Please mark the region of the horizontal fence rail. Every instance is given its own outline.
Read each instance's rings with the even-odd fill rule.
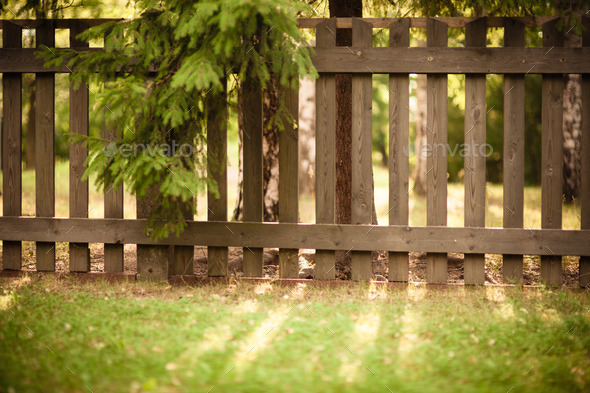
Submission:
[[[337,250],[351,252],[351,279],[368,280],[373,276],[371,250],[389,251],[389,281],[409,281],[409,252],[427,252],[427,282],[447,283],[448,253],[464,253],[464,284],[485,284],[485,254],[502,254],[504,283],[523,283],[523,255],[541,255],[541,282],[550,285],[562,284],[562,256],[579,256],[580,286],[590,286],[590,20],[585,16],[582,48],[564,48],[564,33],[558,29],[559,17],[513,18],[364,18],[298,19],[299,29],[315,29],[316,42],[312,61],[320,76],[315,82],[315,196],[316,224],[298,224],[298,127],[290,126],[279,134],[279,223],[263,223],[263,98],[257,86],[243,80],[243,127],[248,136],[243,142],[244,222],[227,221],[227,170],[208,165],[208,175],[217,182],[220,199],[210,192],[207,199],[208,222],[189,221],[182,235],[154,243],[144,232],[151,206],[138,199],[136,220],[124,219],[123,189],[106,188],[104,219],[88,219],[88,183],[81,180],[88,151],[79,143],[70,144],[70,218],[55,218],[55,159],[54,155],[55,73],[72,73],[66,66],[47,68],[35,54],[40,48],[55,46],[55,29],[70,29],[70,47],[78,51],[103,51],[75,38],[87,28],[118,19],[0,20],[3,37],[0,59],[3,87],[2,162],[3,174],[3,215],[0,219],[3,270],[21,270],[22,241],[36,241],[37,271],[55,271],[55,242],[69,242],[69,271],[82,273],[90,271],[89,243],[104,243],[104,273],[124,272],[124,244],[137,244],[137,272],[140,277],[159,279],[193,272],[194,245],[208,247],[207,275],[211,277],[228,277],[228,247],[244,247],[243,274],[247,277],[263,277],[263,248],[279,248],[279,278],[298,278],[300,249],[315,249],[315,278],[335,279]],[[426,74],[426,138],[431,147],[448,144],[447,74],[465,74],[465,143],[481,145],[486,142],[486,74],[504,74],[503,228],[485,228],[486,160],[470,151],[465,158],[465,228],[447,228],[447,157],[430,155],[427,160],[426,187],[427,227],[409,227],[409,160],[404,151],[409,143],[409,74]],[[563,130],[563,74],[582,74],[581,207],[581,230],[561,230]],[[527,74],[542,74],[542,229],[529,229],[523,226],[524,210],[525,78]],[[389,226],[371,225],[372,185],[372,74],[389,74]],[[352,74],[352,225],[335,224],[337,110],[336,77],[340,73]],[[36,217],[22,217],[22,73],[35,73],[36,133]],[[207,154],[213,161],[227,160],[227,113],[207,113]],[[70,89],[70,132],[89,135],[89,88]],[[525,47],[525,28],[543,28],[543,47]],[[487,28],[504,28],[504,47],[486,47]],[[448,47],[448,28],[465,29],[465,47]],[[372,30],[389,29],[389,47],[372,47]],[[410,28],[426,29],[426,47],[410,47]],[[335,29],[352,29],[352,46],[336,46]],[[298,121],[298,91],[285,91],[287,108]],[[22,48],[23,29],[37,31],[36,48]],[[119,131],[104,128],[104,138],[116,141]]]

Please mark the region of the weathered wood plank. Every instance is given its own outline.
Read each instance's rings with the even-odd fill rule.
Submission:
[[[247,79],[243,82],[244,106],[243,167],[243,221],[258,222],[263,221],[263,154],[262,150],[263,136],[263,98],[259,87],[251,79]],[[263,249],[245,247],[243,254],[243,272],[245,277],[263,277]]]
[[[122,183],[116,188],[111,185],[105,187],[104,202],[104,217],[120,219],[124,218],[124,185]],[[104,269],[105,273],[122,273],[124,270],[124,244],[104,244]],[[105,123],[104,130],[104,136],[106,140],[113,141],[117,140],[117,133],[115,129],[109,128]]]
[[[3,216],[20,216],[22,212],[22,168],[21,164],[22,128],[22,73],[3,73],[3,103],[2,158],[3,182]],[[2,260],[4,269],[20,270],[21,266],[22,246],[20,242],[11,242],[3,241]],[[5,21],[3,32],[3,47],[21,48],[22,44],[22,28],[15,24]]]
[[[427,226],[446,226],[447,222],[447,159],[446,155],[447,133],[447,96],[448,92],[446,75],[439,75],[427,74],[427,143],[430,147],[431,152],[427,158]],[[447,283],[447,257],[445,253],[436,254],[428,253],[427,258],[427,281],[431,283]],[[447,47],[448,29],[446,24],[430,18],[427,22],[427,46],[432,47]]]
[[[84,143],[71,141],[69,154],[70,166],[70,180],[69,201],[70,217],[88,217],[89,188],[87,180],[81,181],[85,170],[85,161],[88,154],[87,145]],[[89,126],[89,90],[83,83],[79,88],[75,89],[70,86],[70,133],[79,135],[88,136]],[[70,267],[70,271],[75,272],[86,272],[90,270],[90,257],[88,243],[70,243],[69,247]],[[89,46],[87,43],[76,38],[79,33],[83,32],[86,27],[80,23],[73,23],[70,29],[70,46],[79,47]]]
[[[311,58],[318,72],[341,73],[368,73],[367,66],[374,73],[428,73],[451,74],[480,73],[515,74],[541,74],[588,73],[590,66],[587,60],[590,55],[590,48],[555,48],[547,54],[547,49],[535,47],[519,48],[438,48],[416,47],[405,48],[379,47],[372,48],[354,47],[344,47],[326,48],[316,47],[316,54]],[[16,49],[0,48],[0,72],[56,72],[69,73],[66,60],[61,66],[44,67],[44,60],[35,57],[36,49]],[[101,51],[101,48],[89,48],[84,51]],[[351,57],[351,51],[357,55]],[[154,66],[153,71],[158,71]]]
[[[35,136],[36,208],[36,216],[41,217],[53,217],[55,213],[55,179],[54,168],[55,164],[54,149],[54,137],[55,129],[54,125],[55,111],[55,75],[50,73],[36,73],[35,86],[36,99],[35,122],[36,132]],[[38,271],[55,271],[55,242],[37,242],[36,247],[36,267]],[[46,22],[39,25],[36,29],[36,41],[37,49],[46,46],[55,47],[55,29],[51,22]]]
[[[409,27],[414,28],[426,28],[428,18],[422,17],[415,17],[411,18],[363,18],[363,21],[372,24],[373,28],[388,28],[390,24],[396,22],[409,23]],[[474,17],[436,17],[435,20],[445,23],[451,28],[457,28],[464,27],[469,23],[477,19]],[[538,16],[536,17],[520,17],[512,18],[528,27],[534,27],[541,26],[546,22],[559,18],[554,16]],[[297,20],[299,28],[313,28],[326,19],[320,18],[300,18]],[[336,20],[336,28],[348,29],[352,28],[352,18],[332,18]],[[487,17],[487,27],[503,27],[504,23],[505,17]]]
[[[464,145],[470,146],[464,160],[464,206],[465,212],[464,225],[468,227],[485,227],[486,169],[486,157],[480,153],[479,147],[486,145],[486,74],[470,74],[465,76],[465,128]],[[485,281],[485,254],[464,254],[464,284],[484,285]],[[467,24],[465,43],[465,47],[486,47],[486,18],[483,17]]]
[[[581,172],[581,192],[580,196],[581,210],[581,229],[590,229],[590,73],[582,75],[582,120],[581,153],[582,157]],[[590,287],[590,257],[586,256],[581,256],[579,264],[579,278],[581,287]],[[590,47],[590,18],[583,18],[584,28],[582,39],[582,45],[585,47]]]
[[[225,90],[219,95],[208,97],[207,120],[207,160],[208,176],[217,183],[218,198],[211,190],[208,190],[207,198],[208,210],[208,221],[227,221],[227,125],[226,92]],[[223,247],[219,248],[215,247],[208,247],[208,276],[219,276],[223,277],[227,276],[228,270],[228,247]]]
[[[371,224],[372,220],[372,114],[372,75],[352,75],[352,143],[351,148],[352,158],[351,163],[352,185],[351,224]],[[372,276],[372,257],[370,252],[351,251],[351,280],[370,280]],[[372,47],[372,26],[358,18],[353,18],[352,41],[354,46],[367,47]]]
[[[279,222],[298,222],[298,136],[299,87],[291,89],[285,89],[285,103],[295,123],[285,121],[285,129],[279,133]],[[281,249],[279,252],[279,274],[281,278],[298,278],[299,274],[298,257],[298,249]]]
[[[316,84],[316,169],[315,173],[316,209],[316,223],[331,224],[335,223],[335,146],[336,124],[336,87],[334,74],[320,74]],[[316,266],[315,279],[335,279],[335,257],[334,252],[317,249],[315,258]],[[334,47],[336,42],[336,29],[334,20],[329,19],[318,25],[316,32],[316,48]]]
[[[563,172],[563,132],[562,128],[563,114],[563,92],[564,84],[562,75],[543,75],[542,88],[542,163],[543,167],[542,174],[542,228],[561,228],[562,222],[562,194]],[[558,286],[562,284],[562,262],[560,256],[543,256],[541,260],[541,280],[545,285]],[[554,50],[556,46],[562,46],[564,41],[562,33],[556,27],[557,21],[547,23],[543,27],[543,46],[549,50]]]
[[[389,78],[389,225],[407,225],[409,216],[409,156],[407,151],[409,144],[409,74],[391,74]],[[397,253],[391,252],[389,256],[389,280],[407,282],[409,277],[409,258],[408,253]],[[389,45],[393,47],[408,47],[410,43],[408,18],[391,23]]]
[[[523,228],[524,188],[524,164],[525,88],[524,75],[504,75],[504,109],[503,182],[503,224],[505,228]],[[504,254],[503,259],[503,279],[505,283],[521,284],[523,277],[523,255]],[[504,43],[505,47],[525,47],[525,30],[523,24],[513,19],[505,19]]]
[[[371,251],[377,243],[382,250],[402,252],[419,251],[432,252],[521,254],[544,255],[590,255],[589,230],[530,229],[520,228],[455,228],[436,226],[422,227],[319,224],[225,222],[201,222],[189,221],[185,230],[179,237],[174,236],[159,242],[152,241],[144,232],[146,220],[64,218],[0,217],[0,239],[11,241],[42,241],[147,244],[197,245],[221,247],[232,247],[309,248],[329,250],[348,249],[354,245],[354,250]],[[371,237],[364,236],[371,228]],[[77,228],[70,231],[72,226]]]

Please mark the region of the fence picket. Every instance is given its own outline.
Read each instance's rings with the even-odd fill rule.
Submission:
[[[580,172],[581,184],[580,200],[581,206],[581,229],[590,229],[590,73],[582,74],[582,107],[581,111],[582,115],[581,146],[582,163]],[[581,256],[579,264],[579,278],[581,287],[590,287],[590,257],[586,256]],[[590,18],[583,18],[584,28],[582,39],[582,45],[586,47],[590,47]]]
[[[409,74],[389,74],[389,225],[408,225],[409,211],[409,153],[408,149],[409,145]],[[407,282],[409,275],[409,253],[397,252],[389,252],[389,280]],[[408,47],[410,42],[409,31],[410,22],[407,18],[391,23],[389,46],[394,47]]]
[[[352,183],[351,224],[372,224],[372,210],[373,206],[372,199],[373,192],[372,185],[373,174],[372,167],[372,119],[371,115],[372,101],[372,75],[368,74],[352,75],[352,144],[351,148],[352,156]],[[359,252],[352,250],[351,255],[351,279],[356,280],[369,280],[372,276],[372,256],[370,252]],[[372,47],[372,25],[357,18],[353,18],[352,44],[356,47]]]
[[[464,165],[465,200],[464,204],[465,210],[464,225],[470,227],[485,227],[486,185],[486,157],[481,152],[481,147],[486,145],[486,74],[467,74],[465,78],[465,136],[464,143],[468,147]],[[464,284],[478,284],[483,285],[485,281],[485,254],[464,254]],[[467,24],[465,43],[465,47],[486,47],[487,18],[483,17]]]
[[[562,225],[562,195],[563,173],[563,92],[564,84],[562,75],[543,75],[542,86],[542,160],[543,164],[542,177],[542,228],[560,229]],[[545,285],[556,286],[562,285],[562,256],[541,256],[541,280]],[[557,29],[558,20],[543,24],[543,45],[548,51],[555,46],[563,46],[564,39],[561,31]]]
[[[22,168],[21,164],[22,128],[22,73],[3,73],[3,119],[2,140],[3,200],[3,216],[22,216]],[[3,269],[12,270],[20,270],[22,266],[21,258],[22,254],[22,242],[3,241],[2,256]],[[4,21],[3,28],[3,42],[4,48],[22,48],[22,27],[9,21]]]
[[[525,95],[525,75],[504,75],[504,107],[503,178],[503,228],[523,228],[524,180],[524,163]],[[521,284],[523,277],[523,255],[503,254],[503,277],[504,283]],[[505,47],[525,47],[525,31],[523,23],[511,18],[505,19],[504,42]]]
[[[315,173],[316,223],[320,224],[333,224],[335,220],[335,144],[336,122],[336,110],[335,75],[322,73],[316,81],[316,169]],[[315,261],[316,265],[315,274],[315,279],[335,279],[335,251],[316,250]],[[336,39],[336,23],[332,18],[319,23],[316,30],[316,47],[335,47]]]
[[[82,142],[70,142],[69,158],[70,162],[70,184],[69,197],[70,217],[88,218],[89,189],[87,180],[81,181],[85,170],[84,164],[88,154],[87,145]],[[70,133],[84,136],[88,136],[89,124],[89,88],[83,83],[76,89],[70,87]],[[88,243],[69,243],[70,271],[85,272],[89,271],[90,265],[90,259]],[[87,28],[83,23],[78,21],[70,27],[70,47],[89,47],[88,43],[82,40],[78,40],[76,36]]]
[[[285,124],[285,129],[279,133],[279,222],[290,222],[294,223],[298,222],[298,155],[298,97],[299,93],[298,88],[293,89],[285,89],[285,103],[295,123],[291,123]],[[298,249],[279,249],[279,274],[281,278],[296,278],[299,276],[298,253]]]
[[[448,93],[447,80],[447,75],[427,74],[427,143],[430,147],[430,153],[427,158],[427,226],[447,226],[447,159],[446,155],[447,133],[447,97]],[[446,253],[427,253],[427,281],[431,283],[447,283],[447,268],[448,262]],[[448,28],[445,23],[432,19],[427,19],[427,47],[446,47],[448,38]]]
[[[35,115],[35,125],[36,133],[35,137],[36,205],[36,216],[41,217],[53,217],[55,213],[55,176],[54,137],[55,129],[54,125],[55,113],[55,75],[51,73],[37,73],[35,81],[36,104]],[[38,271],[55,271],[55,242],[36,242],[36,267]],[[46,20],[36,28],[36,44],[38,48],[55,46],[55,29],[51,20]]]

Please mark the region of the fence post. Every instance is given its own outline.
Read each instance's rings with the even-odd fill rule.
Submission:
[[[503,228],[523,228],[524,180],[524,163],[525,95],[525,75],[505,74],[504,79],[504,111],[503,122],[504,130],[503,153]],[[521,284],[523,277],[523,255],[503,254],[503,283]],[[523,23],[508,17],[505,21],[504,34],[504,47],[525,47],[525,28]]]
[[[36,130],[35,145],[36,199],[36,217],[53,217],[55,213],[55,174],[54,139],[55,129],[54,125],[55,117],[55,75],[51,73],[36,73],[35,126]],[[36,242],[37,271],[55,271],[55,242]],[[45,20],[36,28],[36,44],[38,48],[55,46],[55,29],[52,20]]]
[[[216,181],[219,195],[216,199],[212,192],[208,191],[208,221],[227,221],[227,107],[226,79],[222,81],[223,87],[223,92],[218,96],[211,95],[207,97],[207,159],[208,177]],[[220,276],[225,277],[228,273],[228,247],[208,247],[208,276]],[[223,110],[218,109],[222,106]]]
[[[562,75],[556,74],[543,75],[542,86],[542,163],[543,167],[542,174],[542,228],[560,229],[562,225],[563,146],[563,92],[564,84]],[[562,256],[541,256],[541,283],[552,286],[559,286],[562,282]],[[563,46],[564,39],[562,32],[557,29],[558,20],[554,20],[543,25],[543,45],[549,51],[555,46]]]
[[[427,74],[427,122],[426,127],[427,143],[430,147],[430,152],[427,158],[427,226],[447,226],[447,158],[446,154],[447,134],[447,124],[448,116],[447,112],[448,78],[446,74]],[[447,283],[447,268],[448,262],[446,253],[427,253],[427,282],[432,283]],[[448,28],[446,24],[430,17],[427,21],[427,47],[446,47],[448,39]]]
[[[409,209],[409,153],[408,149],[409,145],[409,74],[389,74],[389,225],[408,225]],[[389,280],[407,282],[409,277],[409,258],[407,252],[389,252]],[[390,36],[389,43],[390,47],[409,47],[410,42],[409,31],[410,19],[401,19],[390,25]]]
[[[335,220],[335,145],[336,123],[336,95],[335,74],[329,74],[321,73],[316,83],[316,169],[315,173],[316,223],[321,224],[333,224]],[[319,279],[335,279],[335,251],[323,250],[316,250],[315,258],[316,266],[314,278]],[[335,47],[336,39],[336,23],[334,19],[328,19],[318,24],[316,28],[316,48],[328,48]]]
[[[297,88],[283,88],[285,99],[285,103],[293,119],[294,123],[284,121],[285,129],[279,132],[279,221],[295,223],[298,222],[298,183],[299,179],[298,172],[298,108],[299,84],[297,80]],[[279,274],[281,278],[298,278],[299,274],[298,255],[298,249],[279,249]]]
[[[372,218],[372,129],[372,116],[371,112],[372,102],[372,74],[353,74],[352,79],[352,136],[351,140],[352,164],[352,183],[351,224],[372,224]],[[366,252],[351,251],[351,280],[370,280],[372,276],[372,257],[371,252]],[[352,43],[354,47],[372,47],[372,25],[357,18],[352,18]],[[355,55],[360,56],[357,52]]]
[[[70,166],[70,180],[69,201],[70,217],[77,217],[88,218],[89,189],[87,180],[81,181],[85,168],[85,161],[88,155],[87,146],[84,142],[75,142],[71,141],[69,154]],[[70,133],[84,136],[88,136],[89,124],[89,88],[83,83],[76,89],[70,86]],[[89,271],[90,265],[90,259],[88,243],[69,243],[70,271],[83,272]],[[76,48],[89,47],[88,43],[82,40],[78,40],[76,36],[85,30],[86,26],[80,21],[72,21],[70,28],[70,47]]]
[[[590,229],[590,74],[582,74],[582,134],[581,153],[582,157],[581,176],[581,193],[580,197],[581,203],[581,229]],[[590,257],[586,256],[581,256],[579,264],[579,279],[581,287],[590,287]],[[590,18],[584,16],[583,20],[584,28],[582,40],[583,47],[590,47]]]
[[[485,227],[486,177],[486,158],[481,152],[481,147],[486,145],[486,74],[467,74],[465,78],[465,136],[464,143],[468,147],[464,165],[465,169],[464,174],[465,197],[464,206],[465,210],[464,223],[466,227]],[[464,283],[484,285],[485,281],[485,254],[464,254]],[[487,18],[482,17],[466,25],[465,47],[486,47]]]
[[[22,134],[22,73],[3,73],[3,121],[2,140],[3,198],[3,216],[22,216],[22,175],[21,156]],[[3,241],[2,257],[3,269],[10,270],[20,270],[22,266],[21,258],[22,250],[22,243],[14,241]],[[22,48],[22,27],[4,19],[3,24],[3,48]]]

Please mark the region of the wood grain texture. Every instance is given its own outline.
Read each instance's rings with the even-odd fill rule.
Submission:
[[[542,86],[542,213],[542,228],[561,228],[562,222],[562,195],[563,173],[563,92],[564,84],[562,75],[543,75]],[[541,280],[545,285],[558,286],[562,284],[562,261],[560,256],[543,256],[541,260]],[[557,28],[557,21],[553,21],[543,25],[543,46],[549,50],[554,50],[556,46],[562,46],[564,41],[562,33]]]
[[[262,150],[263,136],[263,99],[259,87],[248,78],[243,82],[244,106],[243,169],[243,217],[244,221],[257,222],[263,221],[263,154]],[[245,277],[263,277],[263,248],[247,248],[243,251],[243,272]]]
[[[427,226],[446,226],[447,222],[447,158],[446,154],[447,134],[447,96],[448,92],[446,75],[437,75],[427,74],[427,123],[426,127],[427,143],[430,148],[427,159]],[[437,254],[428,253],[427,258],[427,281],[431,283],[447,283],[447,255],[443,253]],[[447,25],[434,19],[428,19],[427,24],[427,46],[432,47],[447,47],[448,30]]]
[[[111,185],[105,187],[104,202],[104,217],[122,219],[124,216],[124,185],[121,184],[116,188]],[[105,273],[122,273],[124,270],[124,244],[104,244],[104,267]],[[114,141],[118,138],[116,130],[108,127],[105,123],[104,130],[104,138],[110,141]]]
[[[466,151],[466,155],[464,159],[464,185],[465,189],[464,206],[465,211],[464,222],[465,227],[485,227],[486,169],[486,156],[480,153],[480,147],[486,145],[486,74],[467,74],[465,78],[465,129],[464,144],[469,147]],[[485,281],[485,254],[464,254],[464,284],[484,285]],[[486,17],[467,23],[465,43],[465,47],[486,47]]]
[[[503,227],[508,228],[523,228],[524,187],[524,158],[525,100],[525,84],[524,75],[504,75],[504,110],[503,125],[504,129],[503,160]],[[521,284],[523,279],[523,255],[503,254],[503,283]],[[522,23],[513,19],[505,19],[504,46],[509,47],[525,47],[525,29]]]
[[[582,155],[581,174],[581,192],[580,196],[581,210],[581,229],[590,229],[590,73],[582,75],[582,125],[581,148]],[[590,258],[586,256],[581,256],[579,264],[580,284],[581,287],[590,287]],[[590,18],[583,18],[584,30],[582,38],[582,45],[585,47],[590,47]]]
[[[40,73],[35,75],[35,103],[36,107],[35,114],[35,124],[36,132],[35,136],[36,208],[36,216],[41,217],[53,217],[55,213],[55,176],[54,169],[55,163],[54,148],[54,137],[55,129],[54,125],[55,111],[55,75],[50,73]],[[36,267],[38,271],[55,271],[55,242],[37,242],[36,247]],[[37,48],[55,46],[55,28],[49,20],[36,27],[36,40]]]
[[[318,72],[341,73],[368,73],[367,66],[374,73],[428,73],[451,74],[481,73],[516,74],[543,74],[588,73],[590,66],[587,60],[590,55],[590,48],[555,48],[547,54],[547,49],[535,47],[519,48],[435,48],[415,47],[405,48],[377,47],[373,48],[355,47],[345,47],[323,48],[316,46],[316,54],[312,57],[312,61]],[[0,72],[69,73],[66,60],[61,66],[44,67],[44,60],[35,56],[36,48],[14,49],[0,48]],[[79,51],[101,51],[101,48],[80,49]],[[351,58],[351,51],[361,54]],[[157,67],[152,67],[153,72],[157,72]]]
[[[298,190],[298,133],[299,91],[298,87],[293,89],[285,89],[285,103],[295,123],[291,123],[287,118],[285,130],[279,132],[279,222],[298,222],[298,199],[299,195]],[[281,249],[279,252],[279,274],[281,278],[298,278],[299,274],[298,255],[298,249]]]
[[[336,94],[335,75],[322,73],[316,81],[316,169],[315,173],[316,223],[331,224],[335,223],[335,146],[336,124]],[[335,279],[335,252],[316,249],[316,260],[315,279]],[[336,29],[334,20],[328,19],[318,25],[316,32],[316,48],[334,47],[336,42]]]
[[[217,187],[218,197],[209,189],[207,195],[208,217],[209,221],[227,221],[227,110],[218,110],[221,104],[223,108],[227,99],[226,90],[219,95],[212,95],[208,97],[207,122],[207,160],[208,176],[217,182]],[[223,277],[227,276],[228,270],[228,251],[227,247],[208,247],[208,276],[218,276]]]
[[[3,216],[20,216],[22,212],[22,168],[21,164],[22,128],[22,73],[4,73],[2,77],[3,107],[2,146],[3,194]],[[2,251],[2,263],[4,269],[20,270],[22,266],[21,260],[22,246],[20,242],[10,242],[4,241]],[[21,48],[22,44],[22,28],[15,24],[5,21],[3,31],[3,47]]]
[[[409,74],[390,74],[389,79],[389,225],[407,225],[409,216],[409,112]],[[409,277],[409,258],[408,253],[397,253],[391,252],[389,256],[389,281],[396,281],[407,282]],[[408,18],[391,23],[389,45],[393,47],[407,47],[410,43]]]
[[[476,253],[551,255],[590,255],[590,230],[531,229],[519,228],[453,228],[437,226],[422,227],[319,224],[222,222],[188,222],[185,231],[178,237],[174,236],[156,243],[144,233],[146,219],[116,219],[52,218],[20,217],[0,217],[0,239],[11,241],[37,241],[121,243],[155,245],[191,245],[225,247],[311,248],[328,250],[349,249],[354,245],[355,250],[372,251],[377,243],[382,250],[401,252]],[[364,236],[371,228],[371,237]],[[72,226],[76,226],[76,231],[69,231]]]
[[[352,145],[351,149],[352,157],[352,183],[351,224],[372,224],[372,179],[373,175],[372,170],[372,75],[352,75]],[[351,256],[351,280],[370,280],[372,276],[372,253],[352,251]],[[363,47],[372,47],[372,26],[358,18],[353,18],[352,41],[354,46]]]
[[[85,170],[85,161],[88,155],[88,150],[86,144],[81,142],[75,142],[71,139],[69,152],[70,168],[70,176],[69,203],[70,217],[88,217],[89,189],[87,180],[81,180]],[[70,134],[88,136],[89,126],[89,91],[86,85],[82,84],[78,89],[70,87]],[[87,272],[90,268],[90,253],[87,243],[69,243],[70,272]],[[79,47],[89,46],[86,42],[77,39],[76,36],[86,28],[84,24],[74,23],[70,29],[70,46]]]

